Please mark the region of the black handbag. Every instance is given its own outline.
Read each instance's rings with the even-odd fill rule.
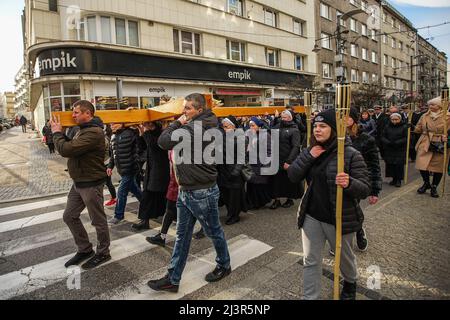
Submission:
[[[430,143],[428,151],[431,152],[439,154],[444,154],[444,151],[445,147],[444,142],[435,142],[431,141],[429,134],[428,127],[427,123],[426,126],[427,132],[427,136],[428,138]]]

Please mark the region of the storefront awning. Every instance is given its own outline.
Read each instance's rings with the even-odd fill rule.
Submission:
[[[222,95],[241,96],[260,96],[262,92],[258,91],[241,90],[237,89],[218,89],[215,91],[216,95]]]

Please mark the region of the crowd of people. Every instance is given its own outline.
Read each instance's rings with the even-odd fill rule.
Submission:
[[[424,179],[424,184],[417,192],[422,194],[431,189],[431,197],[438,197],[437,188],[443,176],[444,155],[440,152],[442,145],[448,141],[448,134],[444,132],[444,122],[450,120],[439,98],[433,99],[419,111],[415,111],[410,122],[407,109],[391,106],[385,113],[380,105],[362,112],[353,107],[347,120],[347,136],[345,148],[345,172],[337,172],[337,140],[335,111],[331,110],[313,112],[311,139],[308,148],[306,117],[287,108],[280,114],[250,117],[227,117],[219,119],[207,108],[204,95],[192,94],[185,98],[183,116],[171,123],[154,122],[135,125],[116,123],[106,127],[95,114],[95,108],[90,102],[81,100],[74,105],[73,118],[78,125],[76,133],[70,138],[55,118],[50,121],[44,134],[51,136],[52,148],[68,159],[68,171],[75,183],[69,193],[64,218],[72,233],[79,252],[66,263],[66,267],[79,264],[89,259],[82,267],[88,269],[110,260],[108,224],[115,225],[123,221],[128,193],[132,193],[139,202],[138,222],[131,227],[137,231],[150,229],[150,220],[163,216],[163,225],[160,233],[147,239],[150,243],[165,246],[170,223],[177,221],[177,236],[167,274],[163,278],[149,281],[148,285],[154,290],[177,292],[188,255],[195,223],[200,222],[201,233],[211,239],[217,254],[217,267],[204,278],[209,282],[218,281],[231,273],[229,249],[219,218],[219,206],[225,206],[227,214],[226,224],[230,225],[240,222],[240,213],[267,207],[273,210],[294,207],[294,200],[302,199],[298,216],[298,228],[302,230],[304,261],[304,299],[319,299],[322,253],[326,240],[334,249],[336,234],[335,228],[336,184],[344,188],[343,209],[343,236],[341,270],[344,280],[341,299],[355,299],[357,278],[356,259],[352,245],[355,236],[358,249],[366,251],[368,243],[363,225],[364,215],[359,203],[368,197],[370,204],[376,204],[383,184],[379,157],[385,161],[386,177],[392,177],[391,185],[400,187],[404,174],[408,134],[411,128],[411,158]],[[267,157],[273,155],[270,134],[276,131],[279,137],[277,142],[279,167],[271,176],[262,172],[269,164],[259,158],[256,163],[238,163],[235,151],[233,163],[213,164],[203,159],[194,162],[182,161],[178,158],[194,159],[195,154],[175,153],[177,130],[184,129],[191,138],[194,151],[195,123],[199,123],[201,132],[217,127],[223,135],[241,129],[252,134],[246,135],[245,150],[249,153],[267,145]],[[80,220],[80,213],[86,206],[98,236],[98,247],[95,253]],[[104,205],[115,205],[114,217],[107,221],[104,210],[103,187],[106,182],[112,198]],[[112,184],[111,177],[115,168],[121,179],[117,192]],[[209,143],[202,141],[201,150],[205,150]],[[228,149],[224,148],[222,155],[226,160]],[[238,141],[233,141],[236,151]]]

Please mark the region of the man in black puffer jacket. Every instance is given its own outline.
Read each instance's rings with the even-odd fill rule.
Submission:
[[[140,138],[138,132],[134,129],[126,127],[122,124],[112,124],[111,126],[114,134],[111,139],[112,156],[108,165],[107,173],[110,177],[112,174],[112,170],[117,167],[118,172],[121,177],[121,181],[118,189],[117,202],[115,210],[115,214],[113,218],[109,220],[109,224],[117,224],[123,220],[128,194],[130,191],[140,202],[142,198],[142,192],[136,181],[136,176],[139,171],[139,146],[143,144],[139,140]]]

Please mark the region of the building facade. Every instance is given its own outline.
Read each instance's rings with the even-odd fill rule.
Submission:
[[[14,106],[15,114],[20,115],[24,115],[27,119],[31,119],[31,114],[29,104],[29,92],[28,94],[29,85],[27,69],[25,66],[22,66],[18,72],[15,77],[15,101]]]
[[[346,82],[351,83],[354,89],[359,88],[360,85],[373,83],[380,84],[380,55],[379,24],[371,18],[372,14],[379,14],[380,10],[378,2],[374,0],[360,1],[347,0],[341,1],[321,0],[316,2],[316,14],[318,18],[316,26],[316,49],[318,56],[318,77],[321,89],[327,89],[330,93],[329,99],[324,99],[323,103],[325,108],[333,106],[334,89],[337,78],[343,76]],[[342,55],[338,54],[337,47],[338,43],[337,39],[338,27],[344,43]],[[345,19],[338,17],[358,9],[362,12],[354,14]]]
[[[150,0],[108,1],[27,0],[24,13],[26,52],[26,61],[30,66],[30,104],[38,127],[42,127],[50,112],[70,110],[71,104],[81,98],[91,100],[98,109],[112,109],[133,107],[148,108],[159,105],[160,99],[170,97],[182,97],[192,92],[213,93],[216,99],[222,100],[226,106],[281,105],[291,102],[292,86],[310,88],[316,71],[316,56],[312,52],[314,45],[314,3],[310,1],[289,0],[283,1],[212,0],[204,1],[169,0],[165,1]]]
[[[420,35],[418,38],[418,51],[420,58],[417,71],[418,81],[418,93],[425,102],[441,94],[441,88],[445,85],[447,72],[447,58],[445,53],[441,52]]]
[[[0,112],[1,117],[10,119],[14,118],[16,114],[15,111],[14,107],[15,95],[13,92],[5,92],[2,94],[0,94],[0,109],[3,109]]]
[[[411,100],[416,96],[416,78],[414,70],[414,65],[417,61],[416,55],[417,39],[417,31],[409,20],[405,17],[386,1],[382,1],[381,10],[382,25],[381,46],[382,61],[381,68],[382,85],[385,90],[385,95],[387,103],[404,103]]]

